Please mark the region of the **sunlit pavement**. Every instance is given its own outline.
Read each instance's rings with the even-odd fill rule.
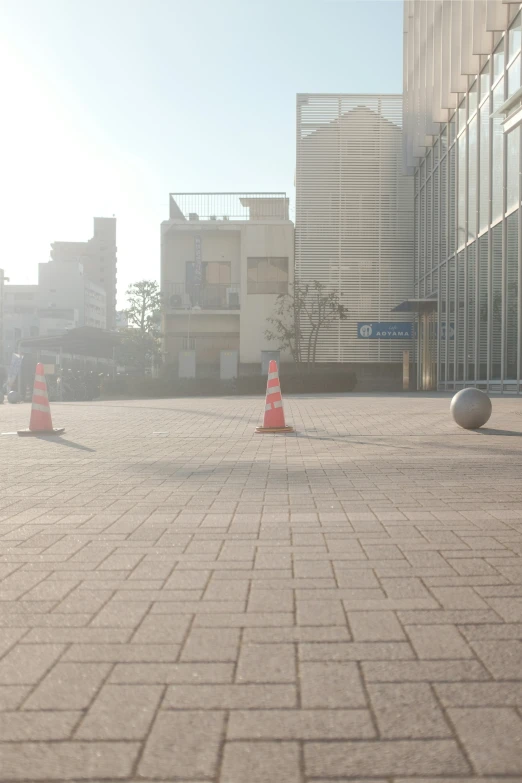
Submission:
[[[522,398],[493,398],[493,418],[481,432],[460,431],[450,419],[448,396],[327,395],[285,399],[286,420],[297,429],[292,435],[254,435],[264,407],[262,398],[226,398],[53,404],[54,425],[67,427],[62,439],[0,437],[0,781],[218,781],[222,783],[291,783],[370,780],[375,783],[522,781]],[[28,426],[29,405],[0,406],[0,432]]]

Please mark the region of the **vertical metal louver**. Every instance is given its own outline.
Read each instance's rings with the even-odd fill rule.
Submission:
[[[348,312],[348,319],[323,335],[318,350],[317,360],[324,362],[387,362],[402,361],[402,350],[410,347],[409,341],[357,339],[357,321],[404,321],[404,315],[391,312],[396,305],[413,294],[413,177],[403,175],[402,144],[402,99],[400,95],[352,95],[298,94],[297,100],[296,234],[295,257],[296,281],[303,283],[318,280],[330,290],[336,290]]]

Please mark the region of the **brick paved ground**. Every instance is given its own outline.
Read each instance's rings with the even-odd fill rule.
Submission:
[[[491,430],[473,434],[459,430],[449,420],[447,397],[352,396],[298,397],[286,402],[287,418],[298,428],[295,436],[254,436],[263,402],[258,399],[171,400],[54,405],[55,424],[68,427],[62,441],[0,437],[0,781],[212,781],[222,783],[316,783],[371,780],[375,783],[458,783],[522,779],[522,399],[495,399]],[[29,406],[0,406],[0,432],[28,425]]]

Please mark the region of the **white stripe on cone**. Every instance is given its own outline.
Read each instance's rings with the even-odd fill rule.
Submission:
[[[49,413],[50,412],[50,408],[47,404],[47,406],[41,404],[35,403],[32,404],[32,409],[37,411]]]

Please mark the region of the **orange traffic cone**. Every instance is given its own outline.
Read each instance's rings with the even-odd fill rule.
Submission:
[[[64,428],[56,429],[53,428],[43,364],[38,363],[36,367],[36,371],[33,391],[31,415],[30,420],[29,429],[17,431],[19,436],[42,435],[57,435],[62,434],[65,430]]]
[[[269,366],[263,427],[256,427],[256,433],[294,432],[293,427],[285,425],[284,411],[277,365],[277,361],[271,360]]]

